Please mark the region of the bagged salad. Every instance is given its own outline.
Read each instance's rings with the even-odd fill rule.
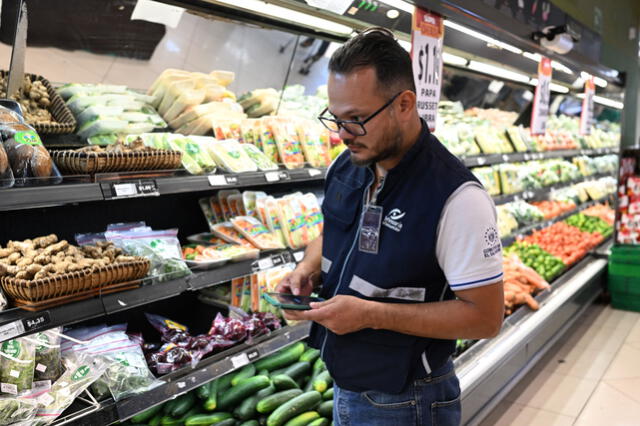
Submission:
[[[54,381],[59,378],[63,371],[61,352],[61,339],[60,334],[63,328],[59,327],[42,332],[37,333],[33,336],[38,343],[35,354],[35,366],[34,381]]]
[[[26,393],[31,390],[34,376],[35,360],[37,341],[28,337],[23,337],[3,342],[0,346],[0,393],[3,395],[10,395],[14,396]]]
[[[25,398],[0,398],[0,425],[10,425],[21,424],[26,425],[31,424],[38,411],[38,404],[36,400]]]

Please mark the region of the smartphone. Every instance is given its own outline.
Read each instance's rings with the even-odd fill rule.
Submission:
[[[325,300],[319,297],[303,296],[298,296],[290,294],[268,292],[263,294],[263,298],[269,303],[282,309],[295,310],[311,310],[310,303],[315,302],[321,302]]]

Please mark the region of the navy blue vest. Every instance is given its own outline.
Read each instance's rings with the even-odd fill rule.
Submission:
[[[348,151],[338,157],[328,172],[325,184],[325,196],[322,208],[324,216],[322,275],[323,287],[320,296],[330,298],[337,294],[351,295],[370,300],[393,303],[420,303],[454,299],[436,257],[437,229],[442,210],[449,196],[462,184],[469,181],[478,182],[471,172],[430,133],[423,121],[423,130],[419,138],[396,167],[389,171],[376,203],[384,208],[378,255],[359,252],[357,245],[361,212],[374,177],[372,167],[355,167],[350,161]],[[455,349],[455,341],[422,338],[386,330],[367,329],[339,336],[314,323],[310,341],[311,345],[321,349],[323,359],[338,386],[357,392],[375,390],[391,393],[400,393],[414,378],[423,377],[444,364]]]

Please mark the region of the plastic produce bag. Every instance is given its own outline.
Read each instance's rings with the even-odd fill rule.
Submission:
[[[31,424],[31,420],[35,417],[38,410],[38,404],[35,400],[24,398],[0,398],[0,425],[14,425],[18,423],[25,424]]]
[[[35,363],[36,341],[27,337],[23,337],[3,342],[0,347],[0,392],[4,395],[17,395],[25,393],[31,390],[33,380]]]
[[[0,188],[13,186],[14,180],[12,168],[9,162],[9,159],[5,150],[3,144],[0,143]]]
[[[35,366],[34,381],[40,381],[47,380],[54,381],[58,379],[62,373],[63,368],[61,358],[61,339],[60,334],[63,328],[59,327],[46,331],[37,333],[33,336],[38,343],[35,354]]]

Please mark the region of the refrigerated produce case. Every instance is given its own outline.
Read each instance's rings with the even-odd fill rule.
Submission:
[[[173,171],[167,176],[123,172],[88,175],[65,176],[63,184],[47,186],[24,186],[0,190],[1,243],[55,233],[71,242],[75,234],[104,230],[111,223],[145,220],[154,230],[179,227],[181,243],[186,243],[188,236],[207,230],[208,225],[197,200],[227,189],[249,189],[283,196],[299,190],[320,193],[326,168],[307,165],[290,170],[281,164],[278,170],[232,173],[219,171],[213,174],[191,175],[183,170]],[[526,306],[517,307],[505,320],[502,331],[495,339],[460,343],[461,350],[454,359],[462,388],[463,424],[476,424],[491,410],[580,316],[601,291],[607,262],[602,256],[603,247],[610,243],[608,239],[550,281],[550,288],[533,295],[540,309],[534,311]],[[217,311],[230,314],[227,304],[206,305],[196,293],[269,268],[301,260],[304,252],[299,248],[260,253],[260,258],[231,263],[209,270],[194,270],[192,274],[159,283],[148,277],[135,289],[105,294],[34,311],[13,307],[0,312],[0,335],[3,341],[58,326],[128,322],[134,330],[145,330],[143,312],[159,313],[196,329],[206,329]],[[141,394],[117,401],[110,398],[98,400],[90,393],[82,394],[55,424],[108,424],[126,420],[148,408],[189,392],[214,379],[273,353],[290,343],[307,338],[309,324],[289,325],[252,341],[238,344],[202,359],[194,368],[184,367],[161,377],[162,385]],[[590,182],[616,175],[616,171],[585,173],[543,186],[510,191],[495,166],[528,167],[527,163],[555,160],[572,164],[581,157],[593,158],[619,154],[618,144],[603,146],[578,145],[575,149],[540,150],[531,148],[518,152],[517,146],[509,151],[460,153],[462,162],[469,168],[485,168],[492,177],[495,172],[497,189],[493,198],[497,205],[515,202],[535,202],[549,199],[550,195],[584,182]],[[181,6],[201,16],[230,19],[241,22],[339,42],[347,39],[349,33],[311,28],[303,23],[266,16],[223,2],[171,1],[165,3]],[[544,229],[594,205],[615,200],[615,189],[580,201],[573,208],[548,219],[521,222],[501,239],[505,247],[534,232]],[[300,2],[278,1],[278,5],[329,19],[349,28],[362,29],[379,19],[361,12],[348,17],[310,7]],[[495,52],[484,43],[453,31],[444,40],[449,52],[482,56],[495,60]],[[579,56],[573,56],[566,64],[578,73],[583,70],[599,73],[621,92],[621,82],[614,70],[591,64],[580,67]],[[445,64],[445,72],[481,87],[488,77],[469,71],[465,66]],[[516,58],[505,58],[509,66],[527,74],[534,73],[534,63],[518,54]],[[502,79],[505,95],[516,97],[531,86]],[[59,138],[51,138],[51,143],[43,136],[45,146],[81,146],[74,135],[61,144]],[[407,39],[406,10],[395,29],[401,38]],[[446,10],[446,17],[469,24],[468,17]],[[461,94],[459,100],[470,110],[472,97]],[[444,93],[455,93],[456,78],[452,78]],[[470,112],[476,121],[479,114],[493,115],[481,108]],[[490,97],[483,96],[482,107],[491,107]],[[488,87],[495,78],[490,78],[482,91],[489,93]],[[189,316],[180,306],[194,307]],[[542,51],[525,42],[523,48]],[[567,83],[569,77],[562,75],[558,83]],[[508,146],[507,128],[503,136]],[[514,35],[508,42],[518,43]]]

